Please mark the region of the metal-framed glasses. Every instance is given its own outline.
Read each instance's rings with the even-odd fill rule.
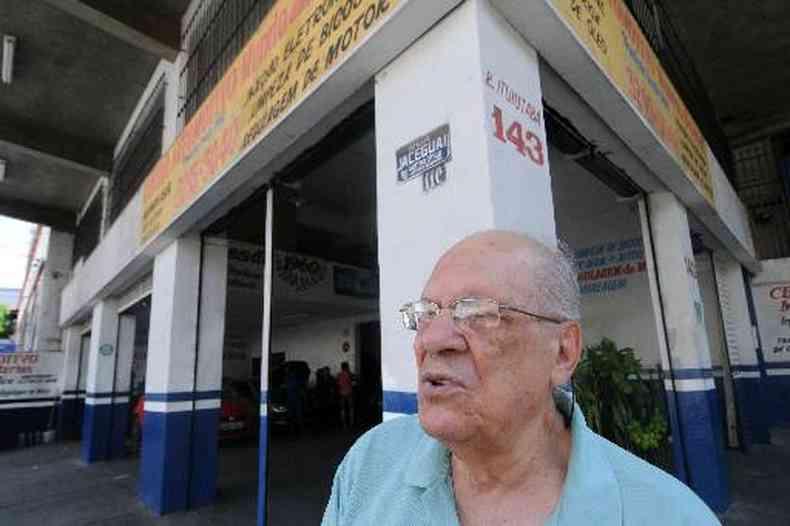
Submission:
[[[459,329],[474,330],[488,330],[498,327],[501,321],[503,311],[509,311],[528,316],[537,320],[560,325],[564,321],[534,313],[517,306],[500,303],[496,300],[488,298],[462,298],[454,301],[444,308],[433,302],[426,300],[420,300],[407,303],[400,309],[401,319],[404,328],[414,331],[420,331],[440,315],[443,310],[449,311],[453,322]]]

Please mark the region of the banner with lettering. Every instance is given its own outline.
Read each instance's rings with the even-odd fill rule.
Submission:
[[[0,408],[12,402],[29,402],[39,399],[47,399],[59,396],[59,377],[63,364],[63,352],[14,352],[0,354]]]
[[[686,175],[710,204],[715,208],[713,177],[708,155],[709,148],[705,139],[665,71],[644,34],[623,0],[549,0],[555,9],[585,46],[611,81],[632,104],[680,165]]]
[[[763,355],[766,362],[790,362],[790,282],[778,282],[773,284],[754,286],[753,290],[763,350]]]
[[[258,29],[172,146],[160,160],[143,183],[143,215],[140,232],[141,245],[154,237],[170,224],[180,212],[187,208],[214,179],[235,161],[242,152],[266,135],[285,113],[300,102],[325,79],[332,69],[341,64],[366,36],[377,30],[403,0],[279,0],[271,9]]]

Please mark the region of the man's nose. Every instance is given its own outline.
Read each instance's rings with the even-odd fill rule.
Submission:
[[[467,348],[466,341],[456,327],[448,312],[441,315],[431,321],[419,331],[416,343],[417,352],[428,353],[436,353],[446,351],[461,351]]]

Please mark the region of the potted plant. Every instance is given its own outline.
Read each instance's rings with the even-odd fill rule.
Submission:
[[[663,469],[671,470],[670,438],[666,415],[662,376],[659,368],[658,381],[644,380],[642,363],[631,348],[619,349],[612,340],[604,338],[600,343],[586,348],[574,376],[573,385],[575,396],[584,413],[590,428],[602,436]]]

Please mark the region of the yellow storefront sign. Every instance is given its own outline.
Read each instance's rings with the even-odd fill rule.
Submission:
[[[665,72],[644,34],[623,0],[549,0],[559,14],[573,30],[577,38],[583,42],[611,80],[630,101],[679,163],[686,175],[711,205],[715,206],[712,172],[709,162],[707,144],[696,123]]]
[[[393,13],[401,0],[279,0],[271,9],[261,25],[212,92],[189,122],[173,145],[160,160],[143,183],[143,218],[140,231],[141,244],[154,237],[170,224],[178,214],[191,204],[205,188],[249,146],[267,134],[280,117],[297,104],[319,83],[330,69],[341,63],[365,36],[374,31]]]

